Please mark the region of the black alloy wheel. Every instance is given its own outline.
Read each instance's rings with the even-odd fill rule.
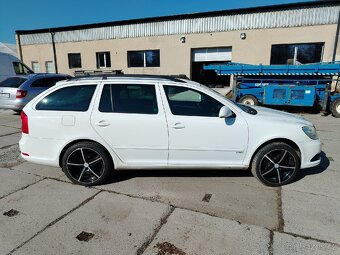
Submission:
[[[105,150],[99,145],[95,143],[91,142],[81,142],[74,145],[67,149],[63,157],[62,163],[62,167],[64,172],[69,179],[74,183],[86,186],[90,186],[97,185],[103,182],[111,171],[113,170],[113,166],[111,158]]]
[[[297,173],[300,168],[300,158],[297,152],[290,146],[284,143],[278,142],[276,143],[268,144],[258,151],[253,160],[251,169],[254,176],[260,180],[264,184],[268,186],[276,187],[281,186],[287,184],[292,181],[295,177]]]

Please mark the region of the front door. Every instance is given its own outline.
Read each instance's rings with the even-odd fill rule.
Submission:
[[[173,86],[163,85],[162,94],[168,121],[169,137],[169,165],[192,165],[205,167],[218,166],[225,166],[234,167],[241,166],[247,148],[248,136],[248,131],[247,124],[243,117],[238,113],[233,117],[227,119],[218,117],[219,111],[224,104],[212,96],[200,91],[184,86]]]
[[[103,86],[100,102],[95,108],[91,118],[92,125],[97,132],[109,145],[123,162],[131,165],[142,166],[146,165],[157,166],[163,166],[167,164],[168,150],[168,134],[165,115],[160,98],[159,87],[155,84],[108,83]]]

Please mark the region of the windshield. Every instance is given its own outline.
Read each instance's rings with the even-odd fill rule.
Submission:
[[[28,79],[20,77],[11,77],[4,80],[5,81],[0,82],[0,87],[4,87],[17,88]]]

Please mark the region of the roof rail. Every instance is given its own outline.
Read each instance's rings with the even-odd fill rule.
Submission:
[[[140,74],[136,74],[110,73],[100,73],[92,74],[84,73],[84,75],[79,75],[79,73],[76,77],[68,79],[71,80],[76,80],[90,78],[102,78],[102,80],[106,80],[106,79],[111,77],[116,78],[136,78],[155,79],[162,79],[169,80],[171,81],[184,83],[186,81],[180,80],[183,79],[189,79],[186,75],[182,74],[176,75],[158,75]]]

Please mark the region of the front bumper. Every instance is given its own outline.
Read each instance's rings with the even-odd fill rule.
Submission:
[[[321,152],[321,142],[318,138],[318,140],[311,140],[307,142],[300,143],[299,145],[301,152],[301,169],[313,167],[319,165],[321,161],[321,156],[320,158]]]

